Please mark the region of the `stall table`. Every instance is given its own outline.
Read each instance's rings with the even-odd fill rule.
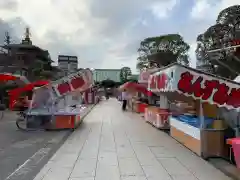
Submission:
[[[227,157],[228,153],[227,149],[224,143],[224,137],[225,129],[220,129],[202,128],[202,129],[196,124],[192,121],[193,122],[185,122],[181,120],[177,117],[170,117],[170,132],[171,136],[198,155],[204,157],[202,158],[215,157]],[[208,119],[208,121],[211,121],[211,119]]]
[[[168,118],[170,114],[166,109],[161,109],[157,107],[152,106],[148,106],[145,110],[145,121],[151,124],[157,128],[162,129],[169,129],[169,123]]]
[[[145,113],[145,108],[149,107],[148,106],[148,104],[137,101],[136,100],[133,104],[134,107],[133,108],[135,112],[140,113]]]
[[[42,109],[41,110],[35,109],[32,110],[28,112],[27,113],[28,116],[52,116],[50,126],[46,127],[49,129],[75,129],[81,122],[83,117],[85,116],[89,109],[86,107],[83,107],[79,108],[75,108],[59,109],[58,111],[54,112]]]
[[[229,145],[230,145],[230,153],[231,153],[233,152],[234,158],[235,161],[238,168],[240,168],[240,137],[236,137],[238,138],[233,138],[227,139],[226,143]],[[231,154],[230,154],[230,158],[232,158],[233,157],[232,154]],[[233,161],[232,159],[229,160]]]

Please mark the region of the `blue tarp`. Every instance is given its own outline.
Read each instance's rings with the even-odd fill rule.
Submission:
[[[200,128],[200,122],[201,124],[200,120],[201,121],[199,117],[192,115],[178,115],[180,116],[176,116],[176,117],[178,120],[186,123],[197,128]],[[211,118],[204,117],[204,122],[205,126],[207,126],[211,124],[213,124],[211,123],[215,120]]]

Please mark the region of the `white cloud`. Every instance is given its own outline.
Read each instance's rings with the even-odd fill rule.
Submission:
[[[194,7],[192,9],[191,13],[191,17],[197,19],[202,19],[207,17],[206,14],[207,16],[206,12],[207,13],[211,10],[211,6],[208,2],[210,1],[204,0],[197,0],[197,2],[196,2]]]
[[[132,40],[129,36],[129,32],[137,22],[141,21],[141,24],[146,26],[149,23],[141,17],[141,12],[150,9],[155,16],[159,18],[167,17],[171,12],[177,1],[173,0],[167,2],[164,0],[160,1],[154,0],[147,1],[147,0],[134,1],[124,0],[120,2],[114,1],[107,1],[104,3],[97,0],[57,0],[40,0],[18,0],[18,8],[14,13],[7,12],[0,13],[5,20],[10,20],[13,18],[18,16],[22,18],[31,28],[33,42],[40,46],[48,48],[54,58],[59,53],[65,53],[69,50],[79,56],[80,62],[80,66],[92,66],[100,68],[113,68],[130,65],[134,71],[136,68],[137,47],[131,52],[125,52],[128,45]],[[86,49],[86,46],[93,50],[84,51],[81,49]]]
[[[160,19],[165,18],[166,18],[172,13],[170,13],[177,4],[178,2],[178,0],[169,0],[165,2],[157,2],[152,4],[151,9],[153,14]]]
[[[23,20],[28,24],[29,24],[33,32],[36,37],[44,39],[44,37],[48,31],[56,32],[61,38],[66,36],[69,40],[76,39],[72,42],[79,44],[84,44],[89,43],[92,39],[92,31],[94,30],[89,23],[89,21],[95,21],[90,16],[88,9],[88,5],[87,1],[81,1],[81,3],[75,0],[71,0],[65,1],[61,0],[54,2],[50,0],[42,0],[44,1],[34,0],[29,1],[27,0],[19,0],[18,13]],[[81,28],[81,35],[75,35]],[[99,24],[95,22],[96,29]]]
[[[196,0],[196,2],[192,9],[191,13],[191,17],[194,19],[201,20],[209,21],[216,20],[217,16],[219,12],[227,7],[240,4],[239,3],[239,0],[220,0],[222,1],[216,0],[211,0],[213,1],[205,0]]]
[[[176,7],[180,7],[183,0],[124,0],[120,1],[114,0],[41,0],[16,0],[15,5],[13,0],[8,4],[4,0],[0,0],[0,6],[3,2],[4,8],[0,9],[0,17],[11,24],[11,27],[16,30],[16,35],[21,35],[26,24],[30,26],[31,30],[33,43],[49,50],[51,54],[52,58],[56,60],[57,54],[62,53],[72,55],[79,55],[79,67],[108,68],[119,68],[123,66],[130,66],[135,71],[137,54],[137,50],[140,40],[146,37],[159,35],[165,33],[179,32],[183,34],[185,39],[190,43],[191,47],[190,55],[191,59],[191,64],[195,64],[195,39],[198,33],[209,26],[209,22],[214,23],[214,19],[221,8],[225,8],[229,3],[233,4],[240,0],[223,0],[214,7],[205,0],[197,0],[195,5],[192,10],[192,19],[188,20],[188,16],[181,19],[176,19],[169,20]],[[181,20],[188,24],[188,28],[176,23]],[[201,20],[201,25],[194,20]],[[187,10],[183,7],[182,12]],[[191,26],[191,32],[188,30]],[[163,20],[165,24],[162,26]]]

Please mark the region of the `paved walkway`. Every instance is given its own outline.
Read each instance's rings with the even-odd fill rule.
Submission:
[[[122,112],[120,108],[120,103],[114,99],[111,99],[96,106],[90,114],[84,119],[84,123],[74,132],[39,173],[34,180],[198,180],[228,180],[230,179],[207,162],[198,157],[166,134],[154,128],[145,122],[138,114],[127,112]]]

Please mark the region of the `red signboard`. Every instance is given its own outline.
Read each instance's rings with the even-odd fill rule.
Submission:
[[[78,77],[73,79],[72,78],[71,82],[70,82],[74,90],[82,87],[85,83],[84,79],[82,77]]]
[[[84,91],[89,88],[90,88],[93,83],[93,80],[92,73],[89,69],[85,69],[78,72],[74,73],[62,78],[57,81],[51,83],[51,85],[57,96],[62,96],[68,93],[75,91]]]
[[[226,105],[235,107],[236,108],[240,107],[240,88],[231,88],[227,85],[224,83],[220,82],[217,80],[207,80],[202,77],[203,76],[198,76],[196,80],[193,81],[194,77],[194,75],[187,71],[182,73],[179,81],[177,87],[178,85],[178,90],[185,94],[192,95],[197,98],[204,100],[212,100],[215,104],[222,105],[226,104]]]
[[[68,82],[66,82],[59,84],[57,87],[57,89],[60,95],[62,95],[66,93],[71,91],[71,90],[70,86]]]
[[[77,89],[83,87],[81,86],[85,85],[85,81],[84,81],[83,77],[78,77],[71,79],[69,84],[69,82],[64,82],[60,84],[57,85],[57,89],[59,94],[62,95]],[[74,89],[71,89],[71,85],[72,87]]]
[[[162,74],[152,76],[150,84],[150,89],[154,90],[155,89],[165,89],[167,85],[169,79],[167,75],[164,73],[160,73]]]

